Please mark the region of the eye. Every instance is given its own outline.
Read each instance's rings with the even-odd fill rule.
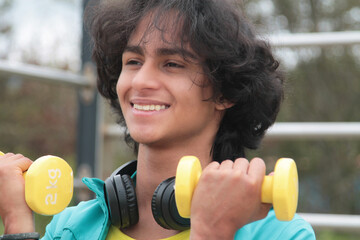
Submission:
[[[133,59],[131,59],[125,62],[127,63],[124,64],[129,65],[141,65],[141,62]]]
[[[165,65],[165,66],[175,68],[183,68],[185,67],[181,64],[174,62],[167,62]]]

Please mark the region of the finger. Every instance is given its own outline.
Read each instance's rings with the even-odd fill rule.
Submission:
[[[227,169],[232,169],[233,167],[234,162],[230,160],[224,160],[220,165],[220,169],[224,170]]]
[[[17,167],[18,166],[22,171],[23,172],[27,171],[33,162],[34,161],[32,161],[29,159],[25,157],[21,158],[16,160]]]
[[[255,221],[260,220],[266,217],[268,214],[272,206],[271,204],[265,203],[261,203],[257,212],[254,216],[253,216],[251,221]]]
[[[255,158],[250,161],[250,162],[248,170],[248,175],[252,177],[258,178],[260,175],[262,179],[265,176],[266,168],[265,164],[263,160],[259,158]]]
[[[243,158],[239,158],[235,160],[233,168],[236,170],[240,170],[245,172],[246,173],[247,173],[249,165],[249,161],[247,159]]]
[[[2,156],[3,159],[7,159],[13,161],[17,159],[19,159],[25,157],[21,154],[7,153]]]
[[[220,165],[218,162],[214,161],[213,161],[207,165],[206,168],[211,170],[215,170],[219,169]]]
[[[0,155],[0,159],[3,159],[11,157],[15,155],[16,154],[10,153],[5,153],[4,155]]]
[[[262,211],[266,213],[266,215],[264,216],[265,218],[267,214],[270,210],[272,208],[272,204],[268,203],[262,203],[261,206]]]
[[[17,168],[18,166],[21,170],[23,172],[27,170],[33,162],[29,158],[25,157],[21,154],[18,154],[9,153],[5,154],[3,159],[7,159],[6,164],[16,165]]]
[[[9,160],[14,160],[12,161],[17,160],[25,157],[21,154],[17,154],[9,153],[10,157],[9,155]]]

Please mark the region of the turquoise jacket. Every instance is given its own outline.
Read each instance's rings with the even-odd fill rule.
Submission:
[[[83,181],[88,187],[92,191],[96,194],[96,199],[80,203],[75,207],[69,207],[59,214],[54,216],[53,219],[46,228],[46,233],[42,239],[46,240],[51,239],[76,240],[102,240],[106,239],[110,225],[108,214],[108,210],[106,204],[103,190],[104,182],[99,179],[84,178]],[[313,230],[309,224],[303,220],[300,216],[296,215],[292,221],[286,222],[277,221],[273,210],[271,210],[265,219],[251,223],[238,230],[235,236],[235,240],[249,239],[264,240],[274,239],[285,240],[289,239],[304,240],[312,240],[316,238]]]

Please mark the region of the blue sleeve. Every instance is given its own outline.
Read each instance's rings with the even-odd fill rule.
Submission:
[[[42,240],[59,239],[73,240],[92,239],[96,239],[103,240],[106,238],[108,230],[110,224],[108,220],[108,215],[104,214],[100,205],[97,200],[92,200],[85,202],[81,202],[78,206],[74,207],[68,207],[62,212],[54,216],[51,222],[47,225],[45,234]]]
[[[312,240],[316,239],[315,234],[310,224],[298,215],[295,215],[294,219],[290,221],[286,222],[277,220],[273,210],[271,210],[266,218],[246,225],[242,228],[237,231],[234,239],[237,240],[249,239],[264,240],[272,239],[273,240]]]
[[[83,240],[94,239],[105,240],[110,226],[108,210],[105,201],[103,190],[104,182],[99,179],[94,179],[84,178],[83,181],[89,188],[92,191],[96,194],[96,199],[84,202],[80,202],[77,206],[69,207],[60,213],[54,216],[52,220],[46,228],[46,232],[42,240],[58,239],[75,240]]]
[[[311,226],[304,220],[303,220],[299,218],[294,221],[289,222],[289,223],[279,234],[276,239],[302,240],[314,240],[316,239],[315,234]]]
[[[51,222],[46,226],[46,230],[45,235],[40,239],[43,240],[55,240],[63,238],[63,239],[72,240],[76,239],[73,235],[71,231],[64,230],[64,226],[68,220],[71,216],[71,212],[67,208],[66,210],[59,214],[54,216]]]
[[[51,221],[47,226],[46,228],[45,235],[40,239],[43,240],[49,240],[54,239],[53,232],[55,231],[53,230],[55,223],[54,225]]]

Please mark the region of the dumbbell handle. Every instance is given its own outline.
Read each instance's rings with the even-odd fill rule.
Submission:
[[[269,176],[265,176],[262,184],[261,195],[261,201],[264,203],[272,203],[274,208],[276,217],[280,220],[285,221],[289,221],[293,218],[296,211],[298,199],[298,176],[295,162],[291,159],[287,158],[280,158],[275,165],[274,175]],[[200,162],[196,157],[190,156],[185,156],[180,161],[177,170],[175,182],[175,197],[178,210],[180,215],[185,218],[190,218],[190,212],[192,195],[201,175],[202,170],[201,167]]]
[[[62,211],[71,201],[73,193],[73,173],[71,168],[65,160],[55,156],[43,156],[34,161],[27,171],[23,173],[25,181],[25,199],[29,207],[35,212],[42,215],[53,215]],[[0,151],[0,156],[5,154]]]

